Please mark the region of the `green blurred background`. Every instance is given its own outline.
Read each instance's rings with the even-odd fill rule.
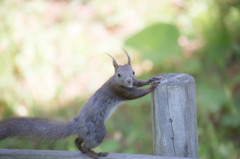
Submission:
[[[114,56],[120,64],[126,63],[127,60],[122,50],[123,47],[127,49],[132,58],[133,67],[139,79],[147,80],[152,75],[171,72],[188,73],[195,77],[197,86],[197,104],[199,147],[200,159],[238,159],[240,154],[240,6],[240,2],[236,0],[142,0],[110,0],[54,0],[50,1],[36,0],[32,1],[26,0],[0,0],[0,119],[16,116],[42,117],[61,121],[70,120],[84,103],[113,73],[112,60],[104,53],[107,52]],[[151,154],[152,150],[151,113],[151,96],[149,95],[138,100],[127,102],[117,110],[106,124],[108,133],[104,141],[96,150],[113,152]],[[0,142],[0,148],[10,148],[72,150],[77,151],[73,143],[74,136],[64,140],[49,143],[12,139],[8,139]]]

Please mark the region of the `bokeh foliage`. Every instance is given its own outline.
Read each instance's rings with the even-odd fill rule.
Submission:
[[[0,6],[0,118],[19,116],[43,117],[55,120],[70,120],[78,110],[97,88],[113,74],[112,60],[103,53],[108,52],[114,56],[120,64],[126,62],[126,58],[120,48],[125,47],[133,58],[133,65],[138,78],[147,80],[152,75],[171,72],[188,73],[195,77],[197,86],[197,108],[200,158],[223,159],[227,158],[238,159],[240,146],[240,31],[240,3],[236,0],[181,0],[161,1],[157,0],[149,1],[101,1],[51,1],[1,0]],[[105,151],[127,153],[152,153],[151,130],[151,99],[149,95],[138,100],[128,102],[118,109],[106,124],[107,126],[108,134],[103,144],[96,148],[97,151]],[[65,140],[50,143],[42,142],[31,142],[14,139],[5,140],[0,142],[0,148],[25,148],[71,150],[77,150],[73,144],[74,136]]]

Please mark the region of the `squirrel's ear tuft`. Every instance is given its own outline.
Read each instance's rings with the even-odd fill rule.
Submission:
[[[112,58],[113,62],[113,65],[115,69],[115,72],[119,66],[116,61],[110,54],[106,53],[106,54]]]
[[[131,59],[127,51],[123,48],[124,51],[128,58],[128,65],[131,65]]]

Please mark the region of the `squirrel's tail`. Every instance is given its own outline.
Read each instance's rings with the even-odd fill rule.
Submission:
[[[0,140],[10,137],[25,137],[31,139],[38,139],[55,140],[69,136],[74,134],[74,130],[76,130],[75,126],[72,121],[64,122],[59,122],[51,121],[46,119],[34,118],[10,118],[2,121],[0,121]]]

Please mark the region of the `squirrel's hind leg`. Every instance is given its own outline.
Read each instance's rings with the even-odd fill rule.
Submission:
[[[84,146],[82,147],[86,153],[87,154],[94,159],[98,159],[100,157],[105,157],[110,153],[106,152],[101,152],[97,153],[92,150],[87,148]]]
[[[92,150],[87,148],[83,145],[82,146],[83,142],[83,139],[82,139],[78,137],[78,138],[75,139],[75,144],[79,150],[83,153],[85,153],[94,159],[98,159],[98,157],[106,157],[108,154],[108,152],[101,152],[97,153],[93,151]]]
[[[83,145],[83,139],[78,137],[78,138],[75,139],[75,144],[78,149],[83,153],[86,153],[83,148],[82,143]]]
[[[107,152],[100,152],[96,154],[100,157],[104,157],[108,156],[109,153]]]

